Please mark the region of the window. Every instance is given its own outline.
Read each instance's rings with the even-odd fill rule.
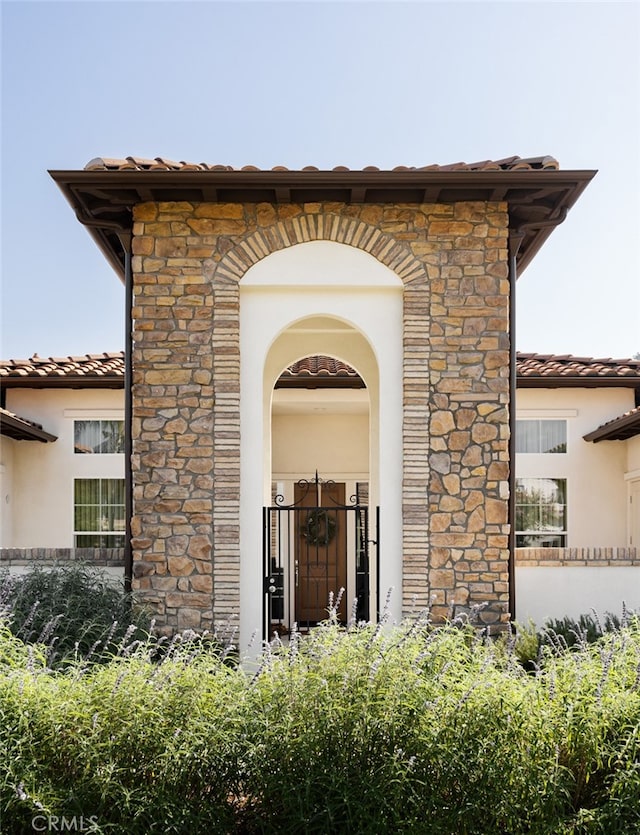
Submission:
[[[566,479],[539,478],[516,479],[516,547],[565,547],[567,535],[567,490]]]
[[[74,543],[76,547],[108,547],[119,548],[124,547],[125,535],[124,479],[90,479],[74,479]]]
[[[99,454],[124,453],[124,420],[75,420],[74,425],[74,452],[80,454],[95,453]]]
[[[567,424],[566,420],[534,419],[516,421],[516,453],[566,453],[567,449]]]

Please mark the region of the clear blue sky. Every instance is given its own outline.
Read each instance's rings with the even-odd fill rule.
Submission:
[[[2,357],[55,356],[117,350],[123,346],[123,287],[46,172],[82,168],[92,157],[158,156],[208,163],[334,167],[415,165],[550,154],[566,169],[598,169],[600,173],[518,282],[518,350],[621,357],[640,351],[640,7],[637,3],[275,2],[36,2],[3,0],[2,7]]]

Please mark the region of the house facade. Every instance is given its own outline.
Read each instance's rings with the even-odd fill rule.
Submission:
[[[640,363],[636,361],[519,354],[516,439],[516,513],[517,617],[524,621],[531,618],[540,625],[549,617],[577,616],[592,609],[620,614],[623,602],[636,610],[640,608],[640,497]]]
[[[79,558],[100,566],[121,580],[123,572],[125,527],[124,518],[124,365],[122,352],[93,356],[0,361],[0,384],[3,406],[0,417],[0,563],[14,571],[24,571],[33,561]]]
[[[541,625],[547,617],[576,616],[593,608],[619,613],[623,600],[632,608],[640,608],[640,554],[638,550],[640,459],[640,362],[518,354],[516,399],[515,612],[519,621],[532,618]],[[124,357],[123,353],[67,358],[0,361],[0,374],[6,407],[0,425],[1,530],[0,563],[16,572],[35,560],[84,558],[122,577],[124,566]],[[317,354],[288,366],[275,383],[271,408],[271,505],[275,495],[282,495],[285,507],[295,501],[297,483],[314,471],[320,449],[328,478],[369,506],[369,395],[359,374],[350,365]],[[352,565],[347,565],[345,587],[355,595],[359,580]],[[283,606],[277,617],[289,624],[289,610]]]
[[[364,385],[358,429],[355,403],[339,429],[309,427],[306,445],[287,467],[311,480],[366,483],[368,506],[379,508],[375,563],[367,568],[368,609],[392,587],[391,614],[398,618],[431,605],[436,617],[457,605],[487,604],[482,617],[491,625],[508,619],[514,567],[510,545],[510,426],[514,403],[513,295],[516,277],[577,199],[594,172],[562,172],[551,158],[387,171],[255,170],[131,158],[93,161],[83,171],[51,173],[125,284],[131,327],[126,349],[125,422],[130,425],[125,520],[133,586],[168,628],[224,628],[239,619],[241,642],[260,629],[266,591],[275,586],[265,574],[263,508],[270,506],[278,479],[277,438],[285,419],[274,388],[285,368],[310,356],[326,355],[354,368]],[[356,479],[348,479],[329,462],[336,437],[356,455],[350,433],[362,444]],[[299,583],[298,573],[281,581]]]

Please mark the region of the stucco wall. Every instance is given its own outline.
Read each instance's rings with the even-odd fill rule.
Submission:
[[[5,543],[11,543],[13,539],[13,492],[14,470],[13,466],[14,458],[14,450],[19,442],[0,435],[0,547]]]
[[[359,476],[369,473],[369,415],[342,415],[328,414],[324,416],[302,415],[275,415],[272,420],[273,442],[272,466],[274,475],[286,475],[312,477],[317,468],[325,479],[336,474]]]
[[[73,509],[74,503],[73,478],[124,478],[124,458],[123,454],[89,455],[74,454],[73,418],[123,419],[123,394],[121,390],[9,389],[7,393],[7,408],[16,414],[41,424],[47,432],[59,436],[55,442],[19,441],[13,443],[13,475],[10,488],[11,525],[7,531],[3,525],[1,547],[35,548],[67,548],[73,546]]]
[[[281,372],[294,361],[312,354],[329,354],[353,366],[368,387],[350,396],[353,402],[363,395],[370,420],[359,443],[365,463],[359,473],[369,473],[371,505],[380,506],[386,546],[380,565],[380,578],[371,578],[372,601],[377,580],[385,590],[393,587],[392,616],[402,617],[402,481],[403,469],[402,430],[403,408],[402,382],[403,286],[399,276],[368,253],[334,241],[308,241],[271,254],[248,269],[240,282],[241,506],[241,610],[259,614],[261,608],[260,589],[256,582],[255,555],[260,553],[261,541],[253,523],[257,505],[270,502],[271,482],[277,470],[272,459],[272,416],[288,393],[273,388]],[[322,479],[345,470],[334,452],[331,474],[324,447],[338,446],[352,457],[341,435],[338,421],[334,421],[335,435],[320,446],[312,431],[298,448],[314,469],[289,461],[299,474],[312,477],[316,466]],[[326,409],[350,408],[348,394],[333,392]],[[241,619],[241,637],[247,639],[260,624],[252,622],[250,613]],[[321,393],[306,396],[307,411],[320,403]],[[255,391],[263,390],[262,415],[256,405]]]
[[[623,388],[603,388],[595,389],[559,388],[555,389],[518,389],[516,398],[517,416],[523,418],[561,418],[567,420],[567,452],[563,454],[518,454],[516,462],[516,475],[521,478],[536,477],[567,478],[567,497],[568,547],[620,547],[627,544],[627,489],[624,478],[627,462],[626,442],[607,441],[594,444],[583,440],[584,435],[633,407],[633,390]]]
[[[576,618],[581,614],[589,614],[593,608],[601,615],[610,612],[620,616],[624,602],[629,609],[640,610],[640,566],[614,566],[592,567],[586,566],[516,567],[516,617],[519,622],[526,623],[530,618],[540,627],[546,619],[569,617]]]
[[[640,435],[626,441],[627,451],[627,467],[626,465],[627,472],[637,472],[640,478]]]

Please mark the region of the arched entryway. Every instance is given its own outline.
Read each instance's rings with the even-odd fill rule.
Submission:
[[[378,438],[379,414],[375,360],[365,339],[346,323],[326,317],[312,317],[289,327],[272,346],[277,352],[281,341],[304,346],[310,332],[342,333],[344,346],[350,345],[350,355],[373,376],[373,407],[365,380],[352,365],[326,354],[306,356],[287,366],[276,380],[271,400],[271,500],[263,515],[266,588],[264,634],[289,632],[294,622],[303,630],[326,618],[331,596],[340,622],[352,618],[366,620],[377,615],[377,483],[379,464],[376,445],[371,444],[372,435]]]
[[[346,245],[329,242],[309,242],[275,253],[249,269],[240,284],[241,450],[241,642],[250,623],[254,634],[262,632],[262,605],[266,578],[264,574],[261,509],[273,503],[274,483],[282,482],[286,500],[296,500],[294,482],[315,477],[341,484],[345,502],[366,484],[368,507],[379,507],[388,550],[382,558],[378,583],[384,594],[391,585],[399,592],[402,581],[402,283],[396,274],[371,256]],[[278,383],[288,368],[308,357],[327,357],[353,368],[364,385],[358,388],[292,393]],[[346,563],[347,598],[357,596],[354,554]],[[285,447],[280,442],[297,420],[298,426]],[[368,614],[375,616],[375,603],[368,602]],[[354,444],[360,449],[356,466]],[[342,436],[337,433],[342,413]],[[373,584],[368,594],[370,600],[376,589]]]

